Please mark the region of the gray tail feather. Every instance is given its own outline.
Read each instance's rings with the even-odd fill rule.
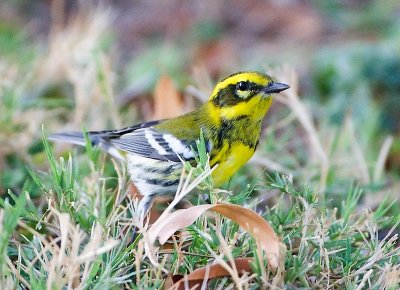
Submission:
[[[86,143],[85,140],[83,133],[79,132],[67,132],[65,133],[58,133],[52,134],[48,136],[48,139],[52,141],[57,141],[64,142],[77,145],[84,146],[85,146]]]
[[[48,139],[52,141],[63,142],[82,146],[86,146],[86,141],[83,133],[79,132],[67,132],[65,133],[55,133],[48,136]],[[111,143],[104,140],[100,137],[95,135],[97,132],[91,133],[93,134],[88,133],[88,136],[94,146],[98,146],[109,154],[118,159],[125,160],[121,154],[118,149],[114,147]]]

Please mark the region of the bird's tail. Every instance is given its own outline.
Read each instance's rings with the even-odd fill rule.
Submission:
[[[114,157],[118,159],[124,159],[120,151],[109,142],[101,137],[103,132],[88,132],[88,137],[91,142],[93,146],[97,146],[101,149],[105,151]],[[76,145],[85,146],[86,142],[84,134],[81,132],[67,132],[63,133],[55,133],[48,136],[49,141],[63,142],[72,144]]]
[[[77,145],[84,146],[85,146],[86,142],[83,133],[79,132],[67,132],[63,133],[55,133],[48,136],[48,139],[52,141],[63,142]],[[90,140],[90,135],[89,138]]]

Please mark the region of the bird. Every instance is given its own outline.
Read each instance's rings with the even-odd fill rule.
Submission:
[[[195,149],[201,134],[204,136],[206,151],[209,156],[209,164],[211,168],[216,166],[211,175],[215,186],[219,186],[231,178],[253,155],[259,143],[261,132],[261,124],[272,103],[272,95],[287,90],[290,86],[283,83],[276,82],[267,74],[255,71],[245,71],[232,74],[218,82],[206,102],[201,105],[198,109],[174,118],[146,122],[115,130],[91,131],[86,133],[93,146],[97,146],[115,158],[126,162],[130,178],[143,197],[139,203],[138,212],[143,216],[147,215],[156,196],[171,195],[176,192],[182,171],[183,161],[194,163],[198,154]],[[52,133],[48,138],[53,141],[60,141],[78,145],[85,146],[86,142],[85,135],[81,132]]]

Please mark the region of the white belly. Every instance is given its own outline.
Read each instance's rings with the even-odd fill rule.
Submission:
[[[128,169],[131,179],[139,191],[144,196],[160,195],[171,194],[175,194],[178,186],[182,170],[182,163],[180,163],[169,161],[163,161],[147,158],[133,154],[129,154],[127,157]]]

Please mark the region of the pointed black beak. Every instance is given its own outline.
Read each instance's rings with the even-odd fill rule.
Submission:
[[[267,94],[278,93],[287,89],[291,87],[290,86],[286,84],[282,83],[271,83],[262,90]]]

